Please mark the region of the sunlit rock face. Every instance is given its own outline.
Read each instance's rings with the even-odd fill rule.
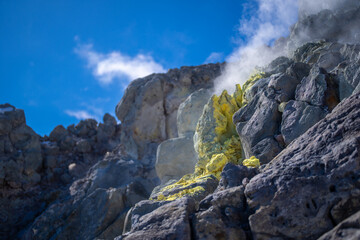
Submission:
[[[177,120],[177,111],[181,103],[192,93],[202,88],[208,89],[213,87],[213,81],[221,72],[221,64],[208,64],[194,67],[183,67],[179,69],[173,69],[164,74],[153,74],[144,78],[134,80],[129,85],[125,91],[124,95],[116,107],[116,115],[121,122],[123,127],[121,136],[121,140],[124,145],[124,151],[129,155],[145,164],[153,167],[156,159],[155,157],[158,144],[167,139],[178,137]]]

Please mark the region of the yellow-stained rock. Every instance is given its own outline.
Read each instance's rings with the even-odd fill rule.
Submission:
[[[253,156],[248,159],[243,160],[242,164],[247,167],[251,167],[255,168],[260,166],[260,162],[259,159],[258,159],[254,156]]]
[[[236,84],[236,91],[230,96],[225,89],[220,96],[213,95],[204,108],[203,113],[199,120],[194,137],[194,146],[198,156],[198,161],[195,167],[194,173],[185,175],[177,182],[161,189],[153,200],[164,201],[171,201],[186,195],[192,196],[209,190],[199,186],[208,180],[220,179],[220,175],[225,165],[230,162],[236,164],[242,164],[242,155],[241,143],[232,120],[233,114],[241,108],[244,104],[244,92],[240,86]],[[263,77],[262,73],[258,73],[250,78],[245,85],[245,90],[249,89],[257,80]],[[257,158],[253,157],[245,160],[243,164],[248,167],[258,167],[260,164]]]

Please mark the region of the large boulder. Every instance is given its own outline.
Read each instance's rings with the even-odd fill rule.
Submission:
[[[197,123],[202,113],[204,106],[210,98],[210,91],[205,89],[201,89],[189,95],[189,96],[184,102],[180,104],[177,116],[177,125],[179,137],[166,140],[159,145],[157,150],[155,167],[158,175],[162,183],[164,183],[171,179],[179,179],[183,176],[192,172],[193,172],[197,159],[197,155],[194,149],[193,137]]]
[[[156,172],[162,183],[164,183],[171,179],[180,179],[181,177],[194,171],[194,168],[197,161],[197,156],[193,146],[193,142],[192,138],[186,137],[181,137],[179,138],[173,138],[165,141],[160,144],[157,151],[156,162],[155,166]]]
[[[340,223],[330,231],[321,236],[318,240],[348,240],[353,240],[360,239],[360,211],[358,211],[358,212],[354,214]]]
[[[211,96],[210,91],[205,89],[201,89],[189,95],[189,96],[185,101],[180,104],[178,111],[177,119],[177,123],[178,135],[181,137],[188,136],[192,137],[196,129],[197,123],[203,111],[204,106],[208,101]]]
[[[246,199],[244,195],[244,186],[238,186],[214,193],[210,195],[200,202],[199,206],[199,210],[194,216],[192,220],[192,225],[195,239],[243,239],[243,240],[252,238],[248,222],[249,210],[246,203]]]
[[[195,212],[195,201],[191,198],[182,198],[177,200],[170,203],[164,205],[151,212],[140,217],[139,221],[131,227],[131,231],[122,236],[115,239],[135,240],[146,239],[191,239],[192,234],[191,229],[190,217],[193,212]]]
[[[249,219],[252,232],[256,239],[266,239],[279,237],[297,239],[313,239],[320,236],[348,217],[360,210],[360,191],[359,187],[360,167],[359,141],[360,137],[360,93],[341,102],[332,112],[293,142],[264,168],[261,173],[252,178],[246,188],[245,193],[247,197],[249,206],[256,211]]]
[[[178,137],[177,120],[177,111],[181,103],[193,92],[202,88],[208,89],[213,87],[213,80],[220,75],[221,64],[208,64],[195,67],[185,67],[170,70],[165,74],[153,74],[147,77],[135,80],[130,83],[125,92],[123,97],[116,107],[116,114],[118,118],[122,123],[122,127],[121,140],[124,144],[124,148],[133,158],[138,159],[145,164],[154,167],[156,151],[158,144],[167,139]]]

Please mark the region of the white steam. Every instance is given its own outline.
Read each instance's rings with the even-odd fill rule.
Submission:
[[[343,10],[352,9],[360,6],[360,1],[358,0],[299,0],[299,12],[300,17],[302,17],[320,12],[320,11],[328,9],[329,10],[335,11],[339,9]]]
[[[227,64],[223,73],[215,82],[215,93],[219,94],[225,89],[231,92],[233,92],[237,83],[243,84],[254,71],[257,66],[263,66],[269,63],[275,58],[286,54],[285,47],[280,44],[272,48],[268,46],[281,37],[288,35],[290,26],[296,22],[298,13],[297,2],[296,0],[257,0],[258,7],[252,18],[248,19],[241,19],[239,28],[240,34],[248,39],[248,43],[246,45],[242,45],[231,54],[227,59]]]

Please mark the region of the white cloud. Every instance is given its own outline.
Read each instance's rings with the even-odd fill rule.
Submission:
[[[166,71],[162,65],[158,63],[153,59],[151,55],[139,54],[134,57],[127,56],[118,51],[114,51],[110,53],[106,54],[99,53],[93,50],[93,46],[90,44],[85,45],[79,45],[75,50],[76,53],[87,60],[89,68],[91,68],[94,76],[98,79],[100,83],[104,84],[108,84],[112,82],[115,78],[122,79],[126,79],[128,82],[132,80],[140,77],[144,77],[150,74],[155,73],[160,73]]]
[[[74,117],[79,120],[86,119],[90,118],[95,119],[97,120],[98,118],[96,116],[92,115],[88,112],[84,110],[72,111],[74,110],[66,110],[65,113],[70,116],[73,117]]]
[[[235,90],[235,84],[239,83],[242,85],[248,78],[257,66],[263,66],[267,64],[277,57],[287,54],[285,50],[285,46],[281,49],[274,50],[268,46],[270,44],[275,40],[283,36],[288,35],[290,26],[296,22],[298,13],[297,0],[257,0],[258,7],[254,10],[250,5],[249,11],[252,11],[250,19],[240,19],[239,34],[247,39],[247,43],[241,45],[226,59],[228,63],[223,74],[215,81],[215,93],[219,94],[225,89],[231,92]]]
[[[219,52],[212,52],[207,58],[204,62],[205,63],[214,63],[223,61],[224,55],[223,53]]]

